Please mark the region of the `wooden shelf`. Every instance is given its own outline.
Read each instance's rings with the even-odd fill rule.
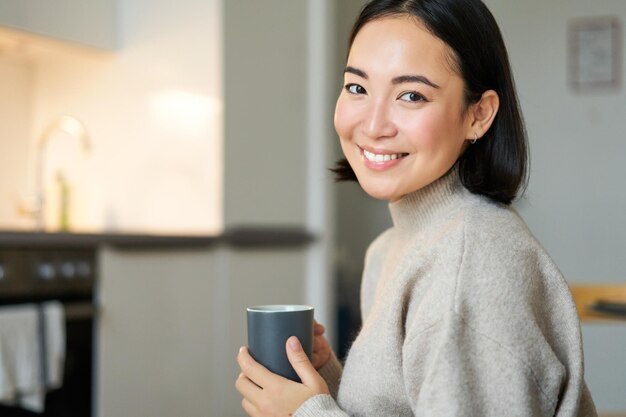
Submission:
[[[586,322],[622,322],[626,324],[626,317],[622,317],[614,315],[601,313],[590,310],[590,306],[599,300],[618,302],[622,302],[626,303],[626,284],[571,284],[570,288],[576,305],[580,320]]]

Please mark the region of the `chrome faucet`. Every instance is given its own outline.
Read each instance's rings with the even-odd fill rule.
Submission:
[[[79,140],[86,154],[92,149],[88,132],[84,123],[72,116],[66,115],[62,115],[53,121],[43,132],[37,144],[36,188],[34,205],[28,209],[22,205],[20,207],[20,212],[27,214],[36,219],[36,226],[38,231],[45,231],[45,202],[46,204],[44,185],[45,157],[46,146],[51,137],[58,133],[64,133]]]

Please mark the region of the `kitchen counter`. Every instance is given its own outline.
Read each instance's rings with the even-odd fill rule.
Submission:
[[[162,248],[182,248],[211,246],[219,241],[219,237],[199,236],[179,236],[136,234],[106,234],[67,233],[26,232],[18,231],[0,231],[0,248],[7,247],[62,247],[85,248],[105,245],[117,248],[139,249]]]
[[[305,230],[297,228],[285,227],[274,228],[268,227],[242,227],[230,230],[221,235],[213,236],[171,235],[133,234],[119,233],[58,233],[15,231],[0,231],[0,248],[31,247],[85,248],[103,246],[107,246],[119,249],[137,250],[154,249],[169,249],[204,248],[219,244],[224,244],[238,248],[299,247],[304,246],[314,240],[313,236]]]
[[[133,406],[140,397],[149,406],[141,416],[169,416],[183,409],[186,416],[205,416],[207,410],[218,405],[218,415],[237,415],[225,409],[238,407],[238,399],[222,386],[224,378],[234,375],[236,363],[229,358],[245,341],[245,307],[249,305],[280,303],[306,304],[312,302],[309,295],[309,245],[315,242],[314,236],[301,226],[244,226],[230,229],[216,236],[187,236],[116,233],[44,233],[0,230],[0,264],[4,263],[5,284],[17,275],[19,281],[29,283],[19,287],[29,289],[35,285],[55,291],[62,286],[80,284],[82,280],[65,279],[65,265],[73,263],[77,272],[80,263],[89,262],[93,285],[96,320],[94,331],[94,380],[95,416],[138,415]],[[27,258],[13,269],[6,263],[17,255]],[[190,381],[191,389],[179,390],[181,380]],[[177,392],[181,395],[164,398],[161,391]],[[158,381],[158,389],[147,381]],[[155,368],[157,362],[165,365]]]

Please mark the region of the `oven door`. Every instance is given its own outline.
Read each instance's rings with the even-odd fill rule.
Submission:
[[[64,303],[66,314],[66,353],[62,387],[48,392],[46,396],[44,413],[34,413],[18,407],[0,405],[0,417],[88,417],[92,416],[93,393],[92,384],[93,354],[94,310],[89,300]]]
[[[17,248],[12,250],[0,249],[0,307],[28,303],[39,303],[52,300],[62,302],[65,318],[66,347],[63,379],[61,387],[46,393],[44,413],[34,413],[15,406],[0,405],[0,416],[7,417],[37,416],[42,417],[91,417],[94,406],[93,382],[94,356],[94,324],[97,317],[94,303],[95,271],[95,250],[91,248],[86,249],[30,248]]]

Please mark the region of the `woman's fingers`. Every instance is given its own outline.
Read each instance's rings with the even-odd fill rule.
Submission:
[[[258,386],[262,388],[264,386],[266,381],[270,382],[275,379],[280,377],[266,369],[266,368],[254,360],[246,347],[241,347],[237,356],[237,361],[241,369],[242,373]]]
[[[324,392],[325,384],[320,376],[316,371],[313,365],[304,351],[297,337],[291,336],[286,343],[287,354],[289,361],[304,385],[316,391]],[[328,390],[326,387],[325,389],[326,393]]]
[[[252,417],[257,417],[255,416],[259,415],[257,408],[249,401],[245,398],[242,401],[242,406],[244,410],[248,415]]]
[[[263,390],[242,373],[240,373],[235,384],[237,390],[243,397],[242,406],[247,414],[252,417],[255,417],[259,415],[258,407],[254,404],[258,401],[259,396],[262,395]]]
[[[314,336],[319,336],[323,335],[325,331],[325,327],[317,322],[318,321],[314,321]]]
[[[330,348],[323,340],[318,343],[314,343],[314,349],[312,357],[312,362],[314,366],[318,370],[325,365],[330,357]]]
[[[322,338],[315,337],[313,341],[313,351],[316,352],[317,352],[323,349],[323,348],[326,344],[326,341]]]
[[[263,390],[242,373],[240,373],[236,381],[235,385],[237,390],[244,398],[248,399],[248,401],[253,402],[255,397]]]

